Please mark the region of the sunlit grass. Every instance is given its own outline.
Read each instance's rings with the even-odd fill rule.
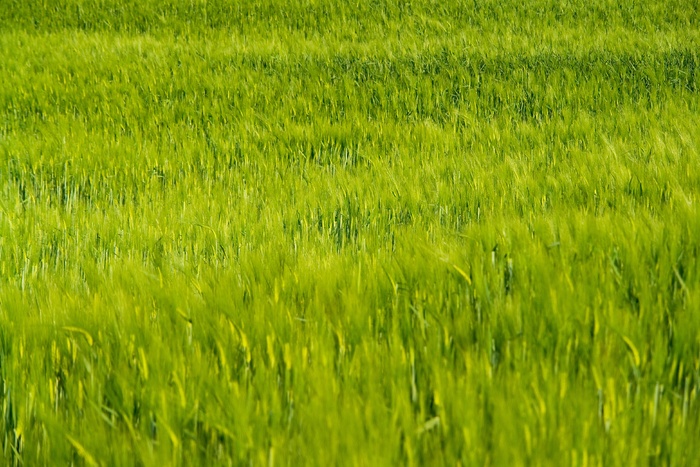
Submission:
[[[38,14],[21,1],[0,9],[0,436],[4,462],[13,465],[334,465],[692,465],[698,454],[700,363],[700,214],[700,97],[698,9],[683,2],[643,1],[627,8],[611,2],[361,2],[357,5],[320,1],[288,6],[273,0],[251,3],[54,0]]]

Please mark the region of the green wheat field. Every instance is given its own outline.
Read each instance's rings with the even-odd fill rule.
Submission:
[[[700,3],[687,0],[297,0],[0,0],[0,464],[11,466],[182,466],[186,465],[453,466],[697,466],[700,445]]]

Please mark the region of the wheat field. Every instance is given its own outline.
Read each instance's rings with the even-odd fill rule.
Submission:
[[[314,465],[659,466],[694,465],[700,455],[700,4],[681,0],[502,0],[353,0],[252,1],[206,0],[0,0],[0,441],[2,464],[14,466]]]

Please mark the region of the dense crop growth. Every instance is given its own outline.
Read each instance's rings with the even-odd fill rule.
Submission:
[[[0,0],[0,455],[9,465],[456,465],[692,465],[700,456],[700,19],[697,2],[684,1],[338,1],[117,0]]]

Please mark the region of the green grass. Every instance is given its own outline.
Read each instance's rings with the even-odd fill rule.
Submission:
[[[3,464],[24,465],[691,465],[700,457],[700,71],[700,13],[695,2],[647,0],[621,5],[614,1],[353,2],[309,1],[289,6],[280,1],[2,0],[0,7],[0,443]]]

